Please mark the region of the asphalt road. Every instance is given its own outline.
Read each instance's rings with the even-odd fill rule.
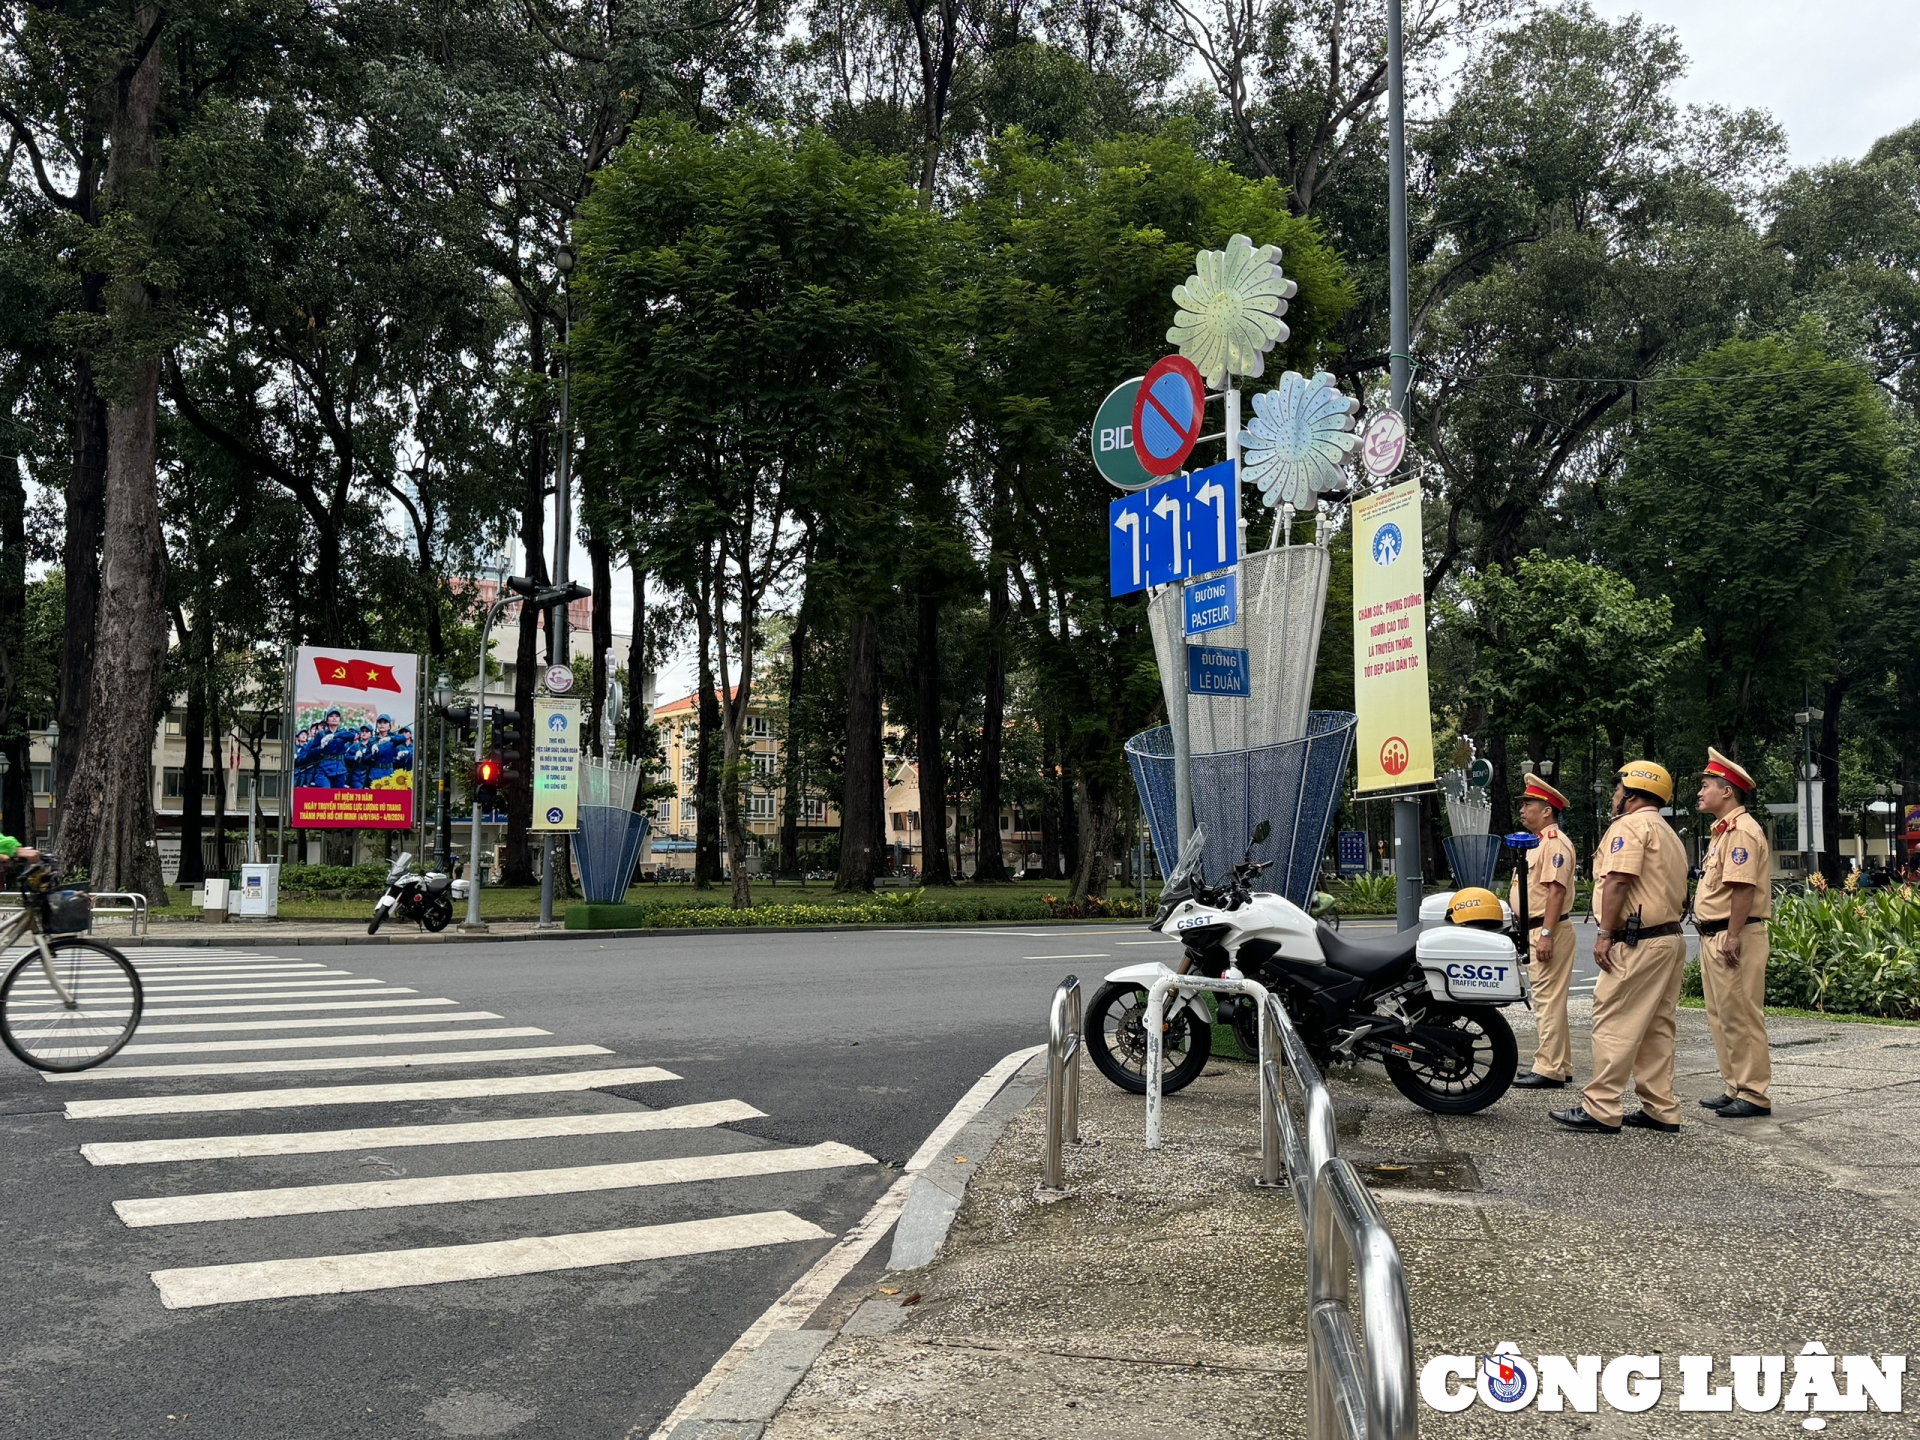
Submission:
[[[958,1099],[1000,1057],[1043,1039],[1047,997],[1060,977],[1177,953],[1172,943],[1133,928],[852,932],[370,948],[253,946],[237,931],[231,950],[133,951],[148,988],[147,1016],[127,1052],[81,1079],[51,1083],[0,1055],[0,1133],[6,1142],[0,1295],[16,1335],[0,1355],[0,1433],[23,1440],[168,1434],[225,1437],[645,1436],[753,1320],[860,1218]],[[591,1075],[572,1089],[497,1094],[510,1077]],[[443,1090],[408,1096],[371,1088],[424,1084]],[[515,1242],[573,1236],[562,1248]]]
[[[239,932],[232,951],[133,951],[148,988],[147,1016],[128,1051],[86,1078],[52,1084],[0,1054],[0,1132],[6,1142],[0,1295],[15,1335],[0,1354],[0,1433],[23,1440],[173,1434],[255,1440],[262,1437],[645,1436],[753,1320],[860,1218],[958,1099],[1000,1057],[1043,1039],[1046,1002],[1059,977],[1154,951],[1119,947],[1145,933],[1054,929],[1042,932],[874,932],[370,948],[250,946]],[[367,1086],[559,1075],[655,1066],[679,1078],[555,1092],[367,1099]],[[497,1122],[632,1126],[636,1116],[722,1102],[750,1105],[764,1117],[662,1129],[526,1136]],[[697,1222],[673,1244],[707,1253],[608,1261],[620,1231]],[[183,1109],[204,1096],[347,1087],[294,1107]],[[217,1141],[223,1156],[101,1150],[92,1164],[79,1147],[163,1140]],[[235,1155],[231,1138],[292,1134],[317,1152]],[[678,1159],[689,1167],[586,1178],[526,1173]],[[348,1129],[493,1125],[429,1146],[420,1134],[341,1136]],[[406,1063],[406,1057],[577,1047],[609,1052]],[[76,1115],[67,1105],[149,1096],[162,1113]],[[343,1266],[297,1262],[368,1255],[344,1273],[382,1288],[319,1295]],[[572,1235],[576,1269],[510,1242]],[[419,1284],[447,1265],[479,1268],[483,1278]],[[773,1164],[776,1174],[707,1173]],[[755,1230],[730,1217],[773,1214]]]

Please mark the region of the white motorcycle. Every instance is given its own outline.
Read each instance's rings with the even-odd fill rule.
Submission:
[[[1247,857],[1222,887],[1208,887],[1200,870],[1205,830],[1196,827],[1160,897],[1160,909],[1149,928],[1177,936],[1186,947],[1177,968],[1152,961],[1109,972],[1086,1011],[1085,1041],[1095,1066],[1119,1087],[1144,1094],[1147,1047],[1144,1023],[1149,987],[1165,974],[1202,974],[1217,979],[1233,970],[1264,985],[1282,1004],[1319,1065],[1379,1060],[1399,1092],[1433,1113],[1471,1113],[1493,1104],[1509,1088],[1518,1067],[1517,1042],[1499,1007],[1529,998],[1520,951],[1509,929],[1485,930],[1449,924],[1375,940],[1349,940],[1280,895],[1255,891],[1252,884],[1266,866]],[[1163,1017],[1163,1092],[1177,1091],[1198,1077],[1209,1059],[1213,1019],[1204,992],[1174,989]],[[1248,997],[1221,996],[1217,1015],[1248,1054],[1257,1051],[1258,1015]],[[1254,830],[1253,845],[1263,843],[1271,828],[1264,821]]]
[[[386,892],[377,900],[368,927],[368,934],[375,934],[387,918],[417,922],[430,933],[440,932],[453,920],[455,902],[466,901],[468,881],[437,872],[418,873],[411,870],[412,858],[411,852],[401,852],[390,869]]]

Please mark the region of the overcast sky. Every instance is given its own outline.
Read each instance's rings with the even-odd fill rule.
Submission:
[[[1645,0],[1591,0],[1596,10],[1611,17],[1637,12],[1676,31],[1691,65],[1677,92],[1682,103],[1717,103],[1732,108],[1758,107],[1770,111],[1787,131],[1793,163],[1804,165],[1841,157],[1858,157],[1873,141],[1920,118],[1920,53],[1914,42],[1920,27],[1920,0]],[[662,699],[685,692],[693,683],[690,658],[682,656],[661,677]],[[623,574],[616,582],[616,629],[630,625],[630,586]],[[576,576],[586,572],[584,552],[575,557]]]
[[[1860,155],[1873,141],[1920,118],[1920,57],[1914,42],[1920,27],[1920,0],[1650,0],[1637,4],[1619,0],[1593,0],[1595,10],[1612,17],[1634,12],[1675,29],[1692,65],[1678,89],[1682,102],[1765,108],[1785,127],[1796,165]]]

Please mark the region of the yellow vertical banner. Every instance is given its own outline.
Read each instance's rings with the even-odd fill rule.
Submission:
[[[1427,660],[1420,489],[1411,479],[1354,502],[1353,509],[1354,678],[1360,791],[1409,788],[1435,781]]]
[[[577,829],[581,704],[577,699],[537,698],[534,703],[532,746],[532,812],[529,829],[535,831],[572,831]]]

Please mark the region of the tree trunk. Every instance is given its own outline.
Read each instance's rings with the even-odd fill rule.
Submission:
[[[869,613],[855,616],[849,629],[847,739],[841,826],[840,866],[835,888],[842,891],[870,891],[883,868],[884,787],[882,746],[880,648],[876,617]]]
[[[1005,573],[996,567],[990,575],[987,670],[984,693],[984,712],[981,744],[979,791],[975,805],[978,822],[975,883],[1000,882],[1008,879],[1000,830],[1005,709],[1005,644],[1009,610]]]
[[[789,644],[790,673],[782,764],[783,809],[780,842],[780,869],[792,875],[799,872],[797,831],[805,781],[796,761],[799,748],[797,741],[797,719],[802,701],[810,624],[807,598],[804,592]]]
[[[1845,677],[1825,682],[1823,689],[1823,715],[1816,759],[1823,785],[1821,813],[1825,844],[1820,859],[1820,868],[1831,886],[1843,883],[1847,868],[1841,850],[1840,823],[1840,783],[1839,764],[1841,712],[1852,681]]]
[[[1057,784],[1060,819],[1060,849],[1058,879],[1071,879],[1079,869],[1082,847],[1082,839],[1076,786],[1067,766],[1062,764]]]
[[[947,842],[947,796],[945,759],[942,741],[939,640],[940,603],[937,597],[922,594],[917,600],[917,641],[915,662],[919,790],[922,853],[921,880],[924,885],[950,886],[954,883]]]
[[[591,755],[602,758],[606,753],[606,736],[611,730],[606,724],[606,706],[610,686],[609,660],[612,639],[611,560],[610,547],[596,526],[589,534],[588,543],[593,591],[591,631],[592,643],[592,701],[589,739]]]
[[[703,602],[696,606],[696,629],[699,648],[695,788],[696,799],[695,884],[703,888],[717,882],[722,876],[719,842],[719,786],[712,748],[722,726],[712,661],[713,621],[711,606]]]
[[[30,797],[31,768],[22,762],[20,753],[26,732],[16,716],[18,683],[25,642],[26,551],[25,544],[25,493],[18,461],[8,461],[0,470],[0,753],[7,755],[8,769],[0,784],[0,824],[7,833],[31,845],[23,791]]]
[[[63,553],[65,625],[60,651],[57,717],[65,741],[55,757],[54,794],[65,795],[89,728],[92,671],[100,585],[100,553],[104,535],[107,414],[104,400],[96,387],[91,355],[83,349],[75,355],[72,466],[65,495],[66,525]],[[83,310],[96,314],[104,304],[103,277],[88,275],[82,281]]]
[[[189,669],[183,732],[184,756],[181,777],[182,804],[180,861],[175,883],[185,885],[199,884],[206,878],[202,795],[204,790],[204,754],[206,742],[208,677],[199,654],[203,636],[210,628],[209,616],[200,616],[200,630],[181,636],[183,643],[194,656],[195,662]]]
[[[209,723],[213,765],[212,773],[215,784],[214,809],[214,870],[217,875],[224,875],[228,870],[227,823],[228,811],[227,785],[229,776],[228,759],[230,717],[223,716],[219,706],[217,689],[212,686],[210,676]]]
[[[1070,894],[1070,903],[1084,903],[1090,895],[1104,897],[1108,886],[1110,866],[1109,853],[1116,820],[1115,798],[1109,789],[1089,778],[1078,786],[1077,827],[1082,843]]]

